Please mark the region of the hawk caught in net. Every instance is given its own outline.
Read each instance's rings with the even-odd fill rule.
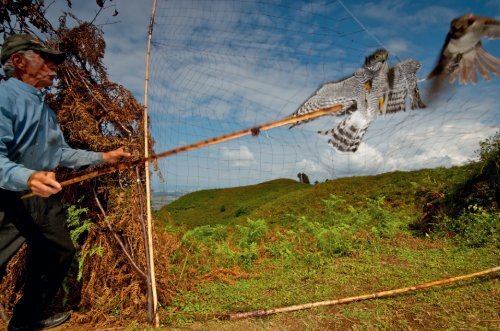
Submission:
[[[356,152],[370,124],[379,114],[392,113],[406,109],[406,98],[410,97],[411,109],[424,108],[425,104],[421,100],[417,84],[416,72],[420,69],[421,65],[417,60],[409,59],[401,62],[390,68],[387,64],[388,52],[384,49],[380,49],[366,58],[364,65],[351,76],[343,80],[330,82],[323,85],[294,112],[295,116],[331,107],[336,104],[341,104],[344,108],[336,115],[345,117],[338,125],[331,129],[317,132],[323,135],[332,135],[328,141],[333,147],[342,152]],[[302,123],[294,123],[291,128]]]

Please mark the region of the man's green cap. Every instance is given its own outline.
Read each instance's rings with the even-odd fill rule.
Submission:
[[[31,35],[25,34],[15,34],[10,36],[5,39],[1,50],[1,54],[0,58],[1,64],[5,64],[12,54],[19,51],[24,50],[31,50],[44,53],[48,55],[48,56],[55,64],[59,64],[63,62],[65,58],[65,53],[54,49],[51,49],[36,37]]]

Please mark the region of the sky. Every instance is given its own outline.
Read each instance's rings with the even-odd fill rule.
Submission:
[[[156,142],[155,149],[159,152],[290,116],[323,83],[348,76],[362,64],[365,56],[382,46],[390,52],[389,64],[393,65],[407,58],[415,58],[423,64],[417,75],[421,80],[430,72],[437,58],[452,19],[469,12],[499,19],[500,1],[486,0],[457,1],[453,0],[420,1],[398,0],[366,1],[220,1],[158,0],[152,40],[150,71],[150,101],[151,131]],[[494,134],[500,126],[500,110],[496,100],[500,85],[500,77],[493,77],[489,83],[482,80],[475,86],[451,86],[435,101],[425,109],[382,116],[373,121],[357,153],[339,153],[328,145],[328,137],[318,135],[315,131],[333,128],[342,118],[328,116],[290,130],[286,127],[263,132],[257,137],[247,137],[160,160],[160,170],[165,180],[153,175],[153,190],[158,191],[184,191],[254,184],[277,178],[297,178],[297,173],[305,172],[313,182],[345,176],[377,174],[381,172],[460,165],[475,158],[479,142]],[[129,88],[142,104],[143,99],[147,34],[153,0],[114,0],[105,2],[107,7],[94,22],[103,28],[107,47],[104,62],[111,79]],[[98,9],[94,1],[73,1],[72,12],[81,19],[92,20]],[[67,10],[66,1],[56,0],[48,10],[48,16],[53,22],[62,10]],[[483,40],[484,49],[500,57],[500,42],[493,40]],[[425,102],[429,82],[423,81],[419,85]],[[112,17],[115,8],[119,14]]]

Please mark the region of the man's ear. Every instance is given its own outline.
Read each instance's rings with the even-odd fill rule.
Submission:
[[[12,62],[16,68],[18,68],[22,70],[24,70],[26,65],[26,60],[21,54],[15,53],[11,56]]]

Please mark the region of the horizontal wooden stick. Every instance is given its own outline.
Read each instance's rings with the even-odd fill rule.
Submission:
[[[432,282],[414,286],[380,292],[358,296],[334,300],[311,303],[278,308],[238,313],[233,313],[222,316],[222,319],[234,320],[252,317],[261,317],[273,314],[307,309],[324,306],[329,306],[364,300],[369,299],[386,297],[404,293],[455,282],[466,279],[485,275],[499,271],[500,267],[496,267],[494,268],[485,270],[471,274],[456,277]]]
[[[298,116],[294,116],[271,122],[252,128],[231,133],[177,148],[157,154],[132,162],[123,163],[104,169],[95,171],[64,181],[60,183],[62,187],[67,186],[103,175],[130,168],[134,166],[158,159],[185,152],[220,143],[242,137],[248,135],[258,135],[260,131],[265,131],[274,128],[297,122],[308,120],[338,112],[342,109],[342,105],[339,104],[329,108],[316,111]],[[22,196],[22,199],[28,198],[34,196],[33,192]]]

